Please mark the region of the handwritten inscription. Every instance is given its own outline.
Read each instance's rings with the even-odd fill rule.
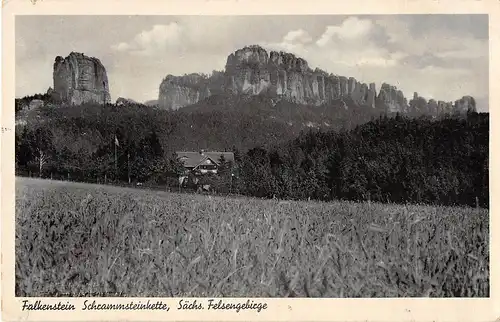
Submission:
[[[204,308],[204,306],[200,303],[197,302],[197,300],[192,301],[186,300],[180,300],[177,309],[180,310],[203,310]]]
[[[233,311],[238,313],[244,310],[251,310],[259,312],[268,308],[267,303],[253,301],[249,299],[244,302],[235,302],[213,299],[201,300],[181,299],[175,308],[178,310],[212,310]],[[146,300],[146,302],[138,301],[131,301],[128,303],[100,303],[96,300],[85,300],[80,310],[85,311],[114,310],[156,310],[169,311],[170,307],[165,303],[159,300],[155,301]],[[68,311],[73,311],[78,309],[69,301],[64,302],[60,301],[55,303],[45,303],[40,300],[32,301],[26,300],[22,300],[22,311],[26,310],[31,311],[35,310]]]
[[[208,310],[234,310],[238,313],[241,310],[255,310],[259,312],[267,309],[267,303],[253,302],[255,301],[248,300],[244,303],[235,303],[237,304],[224,302],[221,300],[217,301],[213,299],[208,299]]]
[[[70,302],[63,303],[60,301],[54,304],[50,304],[44,303],[43,304],[41,300],[37,300],[33,303],[28,300],[23,300],[22,310],[25,311],[25,310],[29,311],[46,310],[56,311],[63,310],[76,310],[75,305],[70,303]]]
[[[153,303],[148,300],[145,304],[140,301],[138,302],[131,301],[130,303],[124,304],[97,303],[95,300],[91,301],[89,300],[85,300],[82,310],[86,311],[91,310],[162,310],[169,311],[170,309],[167,304],[166,304],[161,301],[156,301],[156,303]]]
[[[206,307],[201,303],[196,300],[192,301],[188,300],[180,300],[177,307],[178,310],[201,310],[205,309],[212,310],[233,310],[238,313],[242,310],[255,310],[258,312],[260,312],[267,309],[267,303],[254,302],[254,301],[248,299],[246,302],[235,303],[231,303],[225,302],[221,300],[208,299]]]

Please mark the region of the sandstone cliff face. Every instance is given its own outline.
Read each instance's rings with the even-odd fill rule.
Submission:
[[[265,70],[268,64],[269,58],[267,52],[263,49],[253,45],[249,51],[239,50],[229,56],[227,59],[225,75],[226,79],[225,82],[226,89],[234,93],[255,94],[253,95],[260,94],[269,86],[271,81],[270,74]]]
[[[398,90],[396,86],[392,86],[388,84],[384,83],[381,86],[380,92],[378,96],[379,100],[381,100],[388,108],[388,112],[397,112],[406,113],[408,110],[408,105],[407,100],[401,90]]]
[[[474,98],[470,96],[465,96],[460,99],[456,101],[455,102],[454,109],[456,113],[460,114],[464,114],[468,112],[476,112],[476,103]]]
[[[452,102],[438,101],[438,105],[437,112],[438,115],[444,114],[448,114],[452,113],[453,107],[453,106]]]
[[[318,105],[335,100],[349,97],[359,105],[368,105],[374,107],[375,89],[375,84],[365,85],[352,78],[334,75],[318,69],[312,70],[308,65],[307,61],[290,53],[272,51],[269,53],[260,46],[249,46],[238,50],[230,55],[227,60],[225,75],[226,79],[226,88],[234,93],[242,93],[255,95],[264,93],[268,95],[280,97],[297,103]]]
[[[438,110],[438,106],[437,101],[433,100],[435,99],[431,99],[428,101],[427,108],[428,110],[430,115],[436,115]]]
[[[452,102],[438,101],[436,102],[433,98],[428,101],[421,97],[415,92],[412,100],[410,101],[409,112],[413,113],[422,114],[441,115],[446,114],[463,115],[469,112],[476,112],[476,104],[474,98],[470,96],[465,96],[458,100],[456,100],[454,104]]]
[[[131,99],[127,98],[119,97],[116,101],[116,103],[115,104],[120,106],[124,105],[137,104],[139,103]]]
[[[236,94],[265,95],[282,98],[296,103],[317,105],[348,97],[358,104],[374,107],[376,94],[375,84],[363,84],[351,78],[329,74],[319,69],[312,70],[305,60],[289,53],[272,51],[269,53],[260,46],[249,46],[238,50],[228,56],[224,73],[215,72],[210,76],[195,74],[180,76],[169,75],[161,82],[158,102],[161,107],[168,109],[175,109],[195,103],[213,94],[226,91]]]
[[[88,102],[95,102],[101,104],[110,103],[111,100],[109,92],[109,86],[106,71],[99,59],[92,57],[88,57],[81,53],[71,52],[69,56],[65,58],[57,56],[55,60],[53,74],[54,87],[52,93],[52,98],[56,101],[77,105]]]
[[[430,102],[429,102],[424,98],[419,96],[417,92],[415,92],[413,96],[413,98],[409,103],[409,107],[408,111],[411,113],[420,114],[428,113],[433,114],[435,113],[435,109],[434,107],[434,112],[431,112],[431,107],[429,107]]]
[[[174,110],[187,105],[193,104],[201,100],[210,96],[211,94],[208,87],[208,78],[198,74],[190,74],[183,76],[178,76],[168,75],[161,83],[159,91],[159,97],[158,101],[159,105],[168,109],[174,109]]]
[[[265,95],[274,99],[283,99],[300,104],[319,105],[339,100],[343,107],[348,108],[344,100],[349,99],[358,106],[372,108],[378,107],[389,112],[441,115],[447,113],[464,113],[477,110],[473,97],[465,96],[454,104],[450,102],[427,100],[414,93],[413,99],[409,103],[402,91],[395,86],[383,83],[377,96],[375,83],[366,84],[359,82],[354,78],[331,74],[317,68],[313,70],[305,60],[290,53],[273,51],[268,53],[265,49],[256,45],[241,48],[228,56],[224,72],[214,72],[211,76],[196,74],[177,76],[168,75],[161,83],[158,103],[160,107],[168,109],[175,109],[195,103],[217,93],[228,92],[236,94]]]
[[[213,72],[211,76],[196,73],[180,76],[167,75],[160,85],[159,92],[159,96],[157,104],[161,107],[165,109],[175,110],[184,106],[193,104],[212,95],[223,91],[223,74],[219,72]]]

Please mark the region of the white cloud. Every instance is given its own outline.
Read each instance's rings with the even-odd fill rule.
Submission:
[[[287,43],[297,43],[295,42],[302,43],[308,43],[312,41],[312,38],[307,31],[305,31],[302,29],[297,29],[299,30],[294,30],[289,32],[284,36],[283,40]]]
[[[111,17],[107,18],[87,17],[80,19],[68,17],[61,28],[61,19],[44,18],[43,24],[34,20],[42,18],[28,18],[34,23],[16,25],[16,94],[27,94],[44,91],[52,82],[52,70],[53,60],[56,55],[64,55],[73,50],[91,54],[101,59],[106,66],[113,96],[125,96],[140,101],[155,98],[161,79],[168,74],[176,75],[193,72],[209,73],[212,69],[223,69],[227,58],[231,52],[247,45],[260,44],[269,49],[286,51],[306,59],[311,68],[318,67],[330,73],[353,77],[365,83],[375,82],[378,88],[383,81],[396,86],[410,99],[415,90],[426,97],[444,100],[454,100],[466,94],[488,98],[488,40],[479,38],[473,34],[480,27],[463,25],[460,32],[446,26],[446,21],[462,19],[456,16],[443,16],[440,24],[431,24],[429,16],[411,17],[403,15],[385,16],[363,16],[342,18],[338,16],[295,17],[289,16],[189,16]],[[96,35],[99,29],[111,31]],[[95,23],[88,22],[96,18]],[[44,28],[35,27],[44,24]],[[93,31],[88,31],[89,24]]]
[[[210,17],[207,22],[197,16],[186,16],[168,24],[156,24],[151,28],[144,30],[137,34],[131,40],[114,44],[110,47],[116,52],[128,52],[135,55],[158,56],[163,56],[167,53],[179,55],[185,55],[188,51],[193,52],[198,51],[207,54],[221,53],[221,49],[231,47],[231,36],[235,37],[239,33],[244,32],[238,24],[238,17]],[[293,36],[301,38],[305,41],[307,36],[299,33]]]
[[[485,63],[488,57],[487,42],[475,39],[470,35],[459,36],[448,33],[444,30],[439,30],[420,36],[411,36],[408,25],[393,17],[382,20],[374,20],[349,17],[338,24],[326,26],[324,32],[307,43],[300,40],[299,35],[309,35],[306,30],[288,32],[278,43],[265,44],[266,48],[288,51],[306,59],[312,68],[318,67],[331,73],[354,77],[364,83],[376,82],[378,90],[383,81],[396,86],[404,92],[407,98],[411,100],[414,90],[429,99],[453,101],[465,95],[487,96],[488,91],[487,78],[480,72],[485,70]],[[420,55],[431,55],[445,60],[446,65],[438,65],[438,59],[415,65],[404,59],[411,56],[414,62]],[[472,64],[463,64],[466,58]]]
[[[118,51],[127,51],[131,46],[128,44],[124,42],[121,42],[121,43],[114,45],[111,46],[112,49]]]
[[[360,19],[356,17],[349,17],[342,22],[339,26],[328,26],[326,30],[316,42],[319,47],[323,47],[333,42],[335,42],[335,38],[346,41],[358,40],[364,38],[368,37],[372,30],[373,24],[371,20],[367,19]]]
[[[179,24],[173,22],[167,25],[154,25],[151,29],[143,31],[136,35],[130,43],[122,42],[111,46],[113,50],[124,52],[125,51],[129,51],[134,54],[145,55],[152,55],[164,52],[172,46],[177,46],[181,45],[180,40],[182,39],[183,29]]]
[[[434,55],[439,58],[462,59],[468,60],[479,59],[488,59],[488,55],[487,44],[486,42],[479,42],[474,46],[465,46],[465,45],[461,48],[448,50],[444,50],[439,52],[435,52]]]
[[[387,17],[375,19],[374,23],[383,28],[388,39],[389,43],[403,43],[409,41],[413,40],[409,36],[409,28],[408,23],[401,19],[396,19],[394,15],[390,17]]]
[[[384,28],[385,32],[389,39],[389,43],[395,47],[412,55],[421,55],[430,54],[442,58],[472,59],[488,57],[488,44],[487,40],[476,39],[471,33],[465,33],[458,35],[452,31],[443,29],[433,30],[433,31],[417,37],[410,34],[408,20],[390,18],[381,18],[376,20],[375,23]]]
[[[390,67],[397,66],[400,60],[407,55],[402,52],[391,52],[387,49],[378,45],[373,41],[374,25],[372,21],[368,19],[360,19],[356,17],[349,17],[337,25],[326,26],[324,31],[317,39],[313,39],[306,31],[301,29],[288,32],[279,43],[263,44],[268,48],[292,52],[307,59],[311,67],[320,66],[330,72],[336,73],[336,69],[340,66],[353,67],[372,66],[383,67]]]
[[[319,37],[315,43],[318,52],[322,52],[322,55],[333,63],[342,64],[349,66],[368,66],[389,67],[398,66],[400,59],[405,58],[405,54],[401,52],[391,52],[386,48],[375,42],[376,25],[369,19],[360,19],[356,17],[346,18],[340,25],[327,26],[325,32]]]

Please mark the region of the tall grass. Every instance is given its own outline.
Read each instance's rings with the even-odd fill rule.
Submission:
[[[489,215],[486,209],[391,205],[341,202],[332,203],[279,201],[244,198],[230,198],[148,191],[92,185],[50,182],[41,180],[16,179],[16,296],[169,296],[292,297],[489,297]]]

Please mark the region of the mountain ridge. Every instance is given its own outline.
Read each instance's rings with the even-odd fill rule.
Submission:
[[[378,108],[390,113],[419,114],[428,114],[435,115],[456,113],[461,114],[472,111],[476,111],[476,102],[472,96],[466,95],[453,102],[421,98],[416,91],[413,98],[409,101],[397,87],[384,82],[377,94],[375,82],[368,84],[359,82],[353,77],[348,77],[329,73],[319,68],[312,69],[305,59],[284,51],[268,51],[259,45],[250,45],[239,49],[229,54],[224,71],[215,71],[210,75],[199,73],[192,73],[181,76],[167,75],[160,84],[158,102],[159,108],[170,109],[177,109],[194,104],[216,94],[227,93],[239,94],[262,95],[277,99],[281,99],[300,104],[318,106],[337,100],[351,99],[359,106],[370,108]]]

